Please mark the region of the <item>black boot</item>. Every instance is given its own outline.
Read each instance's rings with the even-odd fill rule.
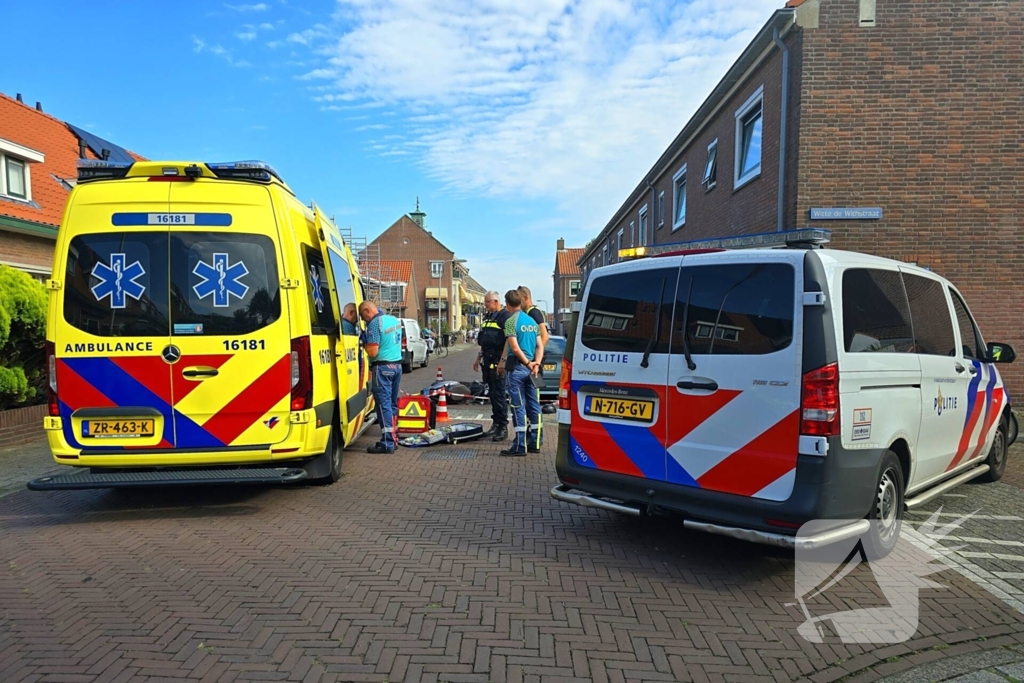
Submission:
[[[482,437],[492,437],[498,432],[500,428],[496,424],[492,423],[491,427],[482,434]]]
[[[496,429],[493,435],[491,440],[494,442],[501,442],[507,440],[508,436],[507,427],[501,426]]]

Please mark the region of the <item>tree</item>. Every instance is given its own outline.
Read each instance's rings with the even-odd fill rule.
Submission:
[[[0,265],[0,410],[32,402],[37,397],[43,396],[46,379],[44,350],[46,323],[47,295],[43,285],[27,274],[7,266]]]

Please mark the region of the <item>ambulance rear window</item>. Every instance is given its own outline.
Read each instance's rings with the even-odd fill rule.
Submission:
[[[273,242],[267,236],[241,233],[173,231],[170,236],[171,262],[171,301],[173,334],[206,335],[238,335],[252,333],[276,321],[281,313],[279,282]]]
[[[64,284],[64,317],[67,323],[80,330],[94,335],[108,337],[167,336],[169,327],[168,320],[167,262],[168,236],[166,231],[156,232],[109,233],[80,235],[70,241]]]

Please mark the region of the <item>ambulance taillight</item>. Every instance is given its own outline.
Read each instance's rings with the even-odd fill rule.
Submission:
[[[291,410],[295,411],[306,410],[312,406],[313,383],[311,358],[310,353],[310,340],[308,336],[291,339]]]
[[[47,360],[47,369],[48,385],[47,389],[48,405],[48,415],[52,417],[56,417],[60,415],[58,398],[57,397],[57,379],[56,366],[55,347],[54,343],[49,341],[45,343],[45,353]]]
[[[572,363],[563,358],[559,385],[558,404],[558,408],[564,410],[571,410],[571,381]]]
[[[835,436],[840,433],[839,414],[839,375],[837,363],[833,363],[803,375],[800,433],[807,436]]]

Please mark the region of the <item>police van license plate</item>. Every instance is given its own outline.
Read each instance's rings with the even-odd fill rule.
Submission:
[[[554,371],[556,366],[555,364],[544,364],[543,366],[543,370],[546,371]]]
[[[154,436],[155,420],[151,419],[139,419],[137,420],[87,420],[82,422],[82,437],[99,438],[142,438]]]
[[[584,405],[584,414],[588,415],[628,420],[649,422],[653,420],[654,402],[645,400],[641,400],[618,398],[609,398],[597,396],[587,396]]]

